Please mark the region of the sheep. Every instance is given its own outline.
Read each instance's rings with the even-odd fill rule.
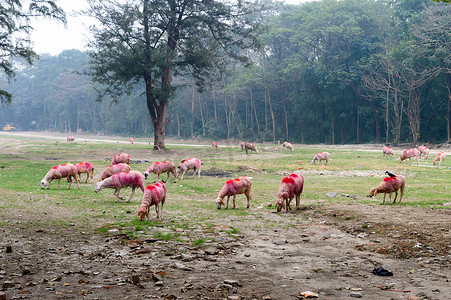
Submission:
[[[134,140],[131,136],[130,139],[129,139],[131,144],[134,144]]]
[[[67,138],[67,142],[72,142],[76,139],[72,136],[67,136],[66,140]]]
[[[393,157],[394,159],[395,157],[394,151],[389,147],[385,146],[384,147],[382,153],[383,151],[383,157],[385,157],[389,155]]]
[[[86,173],[87,175],[87,177],[85,182],[86,184],[89,178],[91,183],[93,179],[94,167],[94,165],[90,162],[82,162],[74,164],[77,168],[79,177],[81,181],[81,175],[79,174]]]
[[[293,198],[296,197],[296,208],[299,209],[300,203],[300,196],[303,191],[304,181],[303,175],[298,172],[295,172],[288,176],[283,179],[278,191],[277,196],[276,206],[277,212],[280,212],[284,207],[287,213],[291,209],[290,204]]]
[[[283,148],[288,150],[293,151],[293,147],[291,143],[287,142],[284,142],[283,144]]]
[[[251,207],[250,206],[251,194],[250,196],[251,188],[251,178],[243,176],[235,179],[226,181],[224,185],[220,191],[216,200],[217,208],[220,209],[223,204],[227,210],[230,196],[233,196],[233,209],[236,209],[235,200],[237,194],[245,194],[247,199],[247,208]],[[227,203],[225,206],[223,198],[227,196]]]
[[[443,152],[438,153],[436,157],[433,161],[433,165],[435,166],[438,161],[439,167],[441,167],[441,162],[444,161],[445,157],[446,157],[446,153],[442,151]]]
[[[113,156],[112,163],[112,165],[119,164],[119,163],[123,163],[130,164],[130,155],[129,155],[125,153],[123,153]]]
[[[245,143],[244,142],[240,142],[240,147],[241,151],[244,151],[245,149]]]
[[[51,181],[55,180],[53,179],[58,179],[58,189],[60,189],[60,186],[61,178],[67,178],[69,182],[68,190],[69,189],[70,189],[72,182],[72,178],[74,178],[77,183],[78,189],[80,190],[79,180],[77,167],[72,164],[61,164],[63,165],[58,165],[53,167],[49,170],[45,176],[41,181],[41,188],[44,189],[47,187],[47,189],[49,189]]]
[[[326,152],[319,152],[321,153],[316,153],[312,161],[312,164],[315,165],[317,160],[318,160],[319,165],[321,161],[324,160],[325,160],[325,165],[327,165],[327,163],[330,167],[330,153]]]
[[[429,155],[429,149],[425,146],[419,146],[418,149],[420,157],[421,157],[422,153],[423,154],[425,155],[425,159],[427,160]]]
[[[400,157],[399,158],[399,163],[400,163],[408,158],[410,160],[411,157],[416,157],[417,161],[417,165],[419,165],[419,159],[420,155],[419,151],[415,148],[411,148],[413,149],[408,149],[404,150]]]
[[[144,176],[138,171],[129,171],[127,172],[122,172],[113,174],[112,176],[107,178],[102,181],[98,182],[96,186],[95,191],[97,194],[101,190],[107,188],[114,188],[115,190],[114,194],[115,194],[117,198],[116,203],[119,199],[119,195],[121,188],[132,187],[132,191],[130,196],[127,202],[131,202],[130,201],[134,194],[136,187],[139,187],[144,193]]]
[[[212,146],[211,144],[212,151],[214,149],[218,150],[218,143],[216,141],[212,141]]]
[[[402,191],[401,192],[401,195],[398,203],[400,204],[401,203],[405,187],[405,180],[404,176],[400,175],[396,175],[396,177],[388,177],[384,178],[382,182],[376,187],[372,189],[371,190],[369,195],[367,196],[371,197],[375,197],[377,194],[384,193],[383,205],[385,202],[385,198],[387,193],[389,194],[390,200],[390,204],[392,203],[391,200],[391,196],[392,192],[395,192],[395,197],[393,202],[393,205],[396,201],[398,194],[398,190]]]
[[[159,182],[152,185],[147,186],[144,192],[142,201],[141,206],[138,212],[138,216],[142,222],[146,217],[149,221],[149,210],[152,205],[155,205],[156,214],[158,219],[161,220],[162,218],[162,214],[163,206],[165,202],[167,189],[165,184],[163,182]],[[161,209],[159,208],[161,203]]]
[[[248,154],[248,150],[250,150],[255,151],[258,155],[258,150],[254,143],[245,143],[244,147],[245,149],[246,154]]]
[[[182,160],[176,170],[177,177],[179,177],[181,172],[182,175],[180,179],[179,178],[180,182],[182,180],[185,173],[189,170],[194,169],[194,173],[193,176],[195,176],[197,169],[198,177],[199,178],[200,178],[201,166],[201,162],[199,159],[195,158],[190,158],[192,159]]]
[[[159,180],[161,180],[160,175],[160,174],[167,173],[167,178],[165,181],[163,180],[161,181],[166,182],[169,178],[171,172],[174,177],[174,182],[176,182],[177,177],[176,168],[174,163],[170,161],[163,161],[161,162],[154,162],[144,173],[145,178],[146,180],[148,176],[151,172],[152,173],[156,174]]]
[[[106,168],[101,175],[99,181],[101,181],[111,176],[116,173],[132,171],[129,165],[125,163],[118,163],[120,164],[111,165]]]

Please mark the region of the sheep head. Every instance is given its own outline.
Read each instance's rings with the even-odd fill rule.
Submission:
[[[369,197],[375,197],[377,194],[377,188],[372,188],[368,196]]]
[[[276,201],[275,207],[276,205],[277,212],[279,212],[283,209],[285,209],[285,203],[284,199],[280,198],[279,197]]]
[[[225,201],[222,201],[224,200],[218,197],[216,200],[217,208],[217,209],[221,209],[221,206],[226,204],[223,202]]]
[[[103,185],[103,181],[101,181],[97,183],[95,188],[95,192],[97,193],[101,190]]]
[[[146,219],[149,220],[149,214],[147,210],[148,209],[142,208],[140,208],[139,212],[138,210],[138,215],[140,219],[141,222],[142,220],[143,222],[144,218],[148,218]]]
[[[44,178],[41,182],[41,189],[45,189],[46,185],[47,186],[48,183]]]

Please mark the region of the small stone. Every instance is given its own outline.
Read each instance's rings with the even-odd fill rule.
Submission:
[[[331,198],[336,196],[337,194],[337,192],[329,192],[326,194],[328,197],[332,197]]]
[[[235,287],[240,287],[242,286],[238,281],[234,280],[227,280],[227,279],[223,281],[225,282],[223,283],[228,284]]]
[[[6,300],[6,294],[4,292],[0,292],[0,300]]]
[[[164,284],[164,282],[162,281],[157,281],[155,284],[155,286],[163,286]]]
[[[2,286],[4,290],[5,289],[11,288],[15,286],[15,283],[11,281],[4,281]]]
[[[7,245],[6,248],[6,253],[12,253],[12,246],[11,245]]]
[[[362,298],[363,297],[362,293],[356,292],[351,292],[350,295],[350,297],[358,298]]]
[[[270,300],[273,299],[269,296],[263,296],[262,300]]]
[[[205,254],[210,255],[215,255],[220,251],[216,248],[214,247],[210,247],[204,250],[205,252]]]
[[[181,260],[185,262],[188,262],[193,260],[194,258],[195,257],[185,254],[181,254]]]
[[[232,296],[228,296],[228,298],[226,299],[231,300],[239,300],[242,298],[239,296],[234,295]]]
[[[131,280],[133,284],[138,285],[139,285],[140,281],[140,279],[139,275],[135,274],[131,276]]]

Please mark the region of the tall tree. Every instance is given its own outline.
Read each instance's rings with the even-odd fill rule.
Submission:
[[[32,50],[30,38],[29,34],[33,29],[30,23],[31,19],[37,17],[45,17],[54,19],[65,22],[65,13],[56,5],[56,1],[36,0],[27,1],[15,0],[5,0],[0,2],[0,68],[6,75],[9,79],[13,78],[15,74],[14,69],[14,59],[22,59],[31,65],[38,57],[36,53]],[[9,104],[12,98],[12,94],[0,88],[0,102],[3,104]]]
[[[250,49],[258,45],[257,37],[260,20],[257,13],[264,5],[257,2],[238,1],[235,5],[227,1],[213,0],[209,1],[195,0],[150,0],[128,1],[124,4],[120,1],[100,0],[87,0],[90,5],[89,13],[99,21],[100,25],[93,27],[94,39],[91,45],[94,50],[91,53],[91,72],[94,80],[104,85],[103,94],[109,94],[116,98],[131,91],[140,82],[144,82],[146,102],[154,129],[154,149],[165,149],[165,132],[168,121],[167,116],[168,103],[177,87],[173,83],[173,76],[190,72],[198,86],[202,86],[205,78],[212,74],[217,74],[227,68],[228,56],[246,63],[247,60],[242,49]]]

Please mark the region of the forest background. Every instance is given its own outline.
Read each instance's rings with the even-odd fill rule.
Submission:
[[[445,142],[451,140],[451,5],[423,0],[343,0],[324,0],[297,5],[288,5],[275,2],[262,20],[265,29],[259,38],[263,47],[258,51],[250,49],[244,54],[251,58],[252,64],[244,66],[230,59],[231,72],[220,74],[220,80],[205,81],[200,89],[192,76],[174,76],[174,83],[177,88],[169,103],[166,136],[180,138],[233,139],[262,142],[288,141],[302,143],[366,143],[375,142],[396,143]],[[90,53],[77,50],[67,50],[56,56],[45,54],[31,67],[15,62],[15,76],[13,81],[0,72],[0,87],[13,95],[12,103],[0,105],[0,122],[11,123],[19,130],[46,130],[72,133],[83,132],[148,137],[154,133],[142,91],[144,83],[139,81],[129,95],[122,96],[119,100],[106,97],[101,102],[96,100],[101,86],[83,73],[89,67]]]

